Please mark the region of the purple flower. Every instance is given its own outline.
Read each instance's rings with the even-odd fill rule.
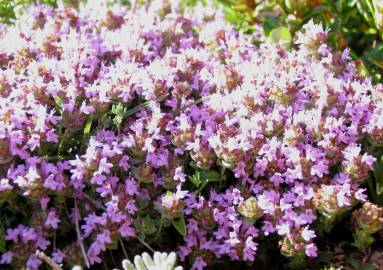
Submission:
[[[58,224],[60,223],[60,219],[57,216],[56,210],[50,210],[48,213],[47,218],[44,225],[51,228],[56,229],[58,228]]]
[[[179,256],[181,261],[184,261],[187,255],[188,256],[190,254],[191,250],[189,247],[185,246],[180,246],[178,250],[179,250],[178,253]]]
[[[316,257],[317,255],[318,250],[316,246],[314,245],[316,244],[311,243],[305,246],[305,254],[310,257]]]
[[[257,244],[253,241],[253,237],[249,236],[250,237],[247,237],[245,244],[244,253],[243,258],[244,256],[244,260],[250,261],[254,261],[255,257],[255,253],[257,250]]]
[[[187,236],[176,240],[181,259],[195,258],[193,269],[207,268],[207,257],[215,256],[218,262],[223,259],[255,261],[258,246],[256,242],[260,226],[265,238],[276,232],[291,243],[291,252],[304,252],[308,256],[317,256],[318,250],[313,243],[316,233],[310,228],[315,219],[322,225],[321,215],[330,216],[368,199],[360,185],[370,174],[376,161],[372,154],[383,142],[382,85],[373,85],[370,79],[361,79],[346,49],[342,52],[334,51],[327,43],[328,31],[310,21],[297,36],[293,49],[286,50],[282,45],[265,42],[261,25],[254,24],[256,35],[245,35],[224,21],[224,14],[219,11],[180,12],[173,0],[170,7],[150,5],[133,10],[117,5],[83,6],[77,9],[54,9],[41,5],[32,6],[21,18],[18,27],[0,27],[0,105],[0,154],[0,164],[4,172],[0,184],[1,198],[24,196],[25,207],[32,210],[30,217],[43,217],[42,225],[26,219],[33,227],[20,226],[6,229],[6,247],[10,250],[2,255],[0,262],[9,263],[15,249],[33,270],[42,262],[29,251],[35,249],[47,249],[52,241],[54,229],[61,239],[65,230],[66,211],[59,207],[62,203],[73,208],[70,222],[81,226],[80,237],[56,243],[52,257],[57,263],[64,260],[61,250],[77,241],[84,241],[90,264],[102,263],[101,255],[117,236],[133,238],[140,226],[146,227],[148,218],[154,222],[166,216],[168,224],[182,216],[187,226]],[[262,225],[248,217],[240,206],[245,202],[257,202],[253,207],[261,218]],[[361,138],[367,138],[370,143],[368,148],[360,144]],[[260,46],[253,45],[254,36],[262,42]],[[26,245],[29,249],[18,249],[18,245]],[[194,175],[194,184],[188,179]],[[172,230],[162,230],[164,235]]]
[[[109,174],[110,172],[110,170],[113,166],[113,164],[109,163],[106,158],[102,158],[99,163],[99,165],[98,170],[100,174],[104,172],[104,173]]]
[[[130,221],[126,221],[120,228],[119,231],[122,237],[132,237],[136,235],[135,232],[135,230],[131,227],[131,223]]]
[[[187,175],[183,173],[183,168],[181,167],[177,167],[175,171],[174,180],[177,180],[181,182],[185,182],[186,178]]]
[[[0,264],[10,264],[12,262],[13,252],[9,251],[6,252],[1,255]]]
[[[50,198],[46,196],[42,197],[40,200],[40,204],[43,210],[46,210],[49,202],[50,200]]]
[[[207,265],[207,264],[201,257],[197,257],[194,262],[192,266],[191,270],[203,270]]]
[[[27,268],[33,270],[37,270],[42,263],[42,261],[35,255],[31,255],[28,260],[26,264]]]
[[[126,181],[125,179],[125,189],[127,194],[131,196],[133,196],[137,194],[138,194],[138,190],[137,185],[135,181],[131,179],[127,179]]]
[[[52,258],[55,262],[59,264],[63,262],[64,257],[64,253],[60,250],[56,249],[58,250],[55,250],[52,254]]]
[[[17,228],[15,229],[7,229],[5,239],[7,240],[11,240],[15,243],[18,243],[19,241],[19,229]]]
[[[366,202],[368,197],[367,196],[367,195],[363,193],[367,190],[364,188],[360,188],[362,189],[358,189],[354,194],[355,199],[360,200],[358,201]]]

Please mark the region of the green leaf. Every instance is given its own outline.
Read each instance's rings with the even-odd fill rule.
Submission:
[[[191,176],[188,176],[189,180],[197,187],[195,188],[199,188],[201,184],[201,180],[195,175]]]
[[[142,210],[148,207],[149,203],[149,201],[147,200],[142,200],[139,198],[136,199],[136,204],[139,210]]]
[[[324,12],[329,10],[329,7],[328,7],[324,5],[321,5],[317,6],[310,12],[306,15],[305,14],[304,21],[308,21],[309,20],[313,17],[317,15],[323,14]]]
[[[356,4],[358,0],[348,0],[347,2],[347,6],[350,7],[352,7]]]
[[[0,253],[4,253],[6,250],[6,243],[4,229],[3,227],[0,227]]]
[[[381,159],[376,162],[374,166],[374,174],[375,186],[375,190],[376,194],[380,196],[381,195],[383,194],[383,162],[381,161],[383,157],[382,155]]]
[[[277,18],[269,16],[267,16],[265,21],[263,23],[263,31],[266,36],[269,36],[270,32],[278,26],[278,22]]]
[[[372,4],[370,0],[361,0],[357,2],[357,8],[359,12],[370,25],[377,27],[376,22],[377,22],[377,18],[376,17],[373,2]]]
[[[182,236],[186,236],[187,233],[185,220],[183,215],[178,219],[174,219],[172,222],[172,224],[175,228]]]
[[[380,68],[383,68],[383,45],[382,43],[378,43],[376,47],[369,51],[365,53],[365,55],[368,61],[369,61]]]
[[[124,114],[124,118],[130,116],[134,114],[143,108],[150,105],[153,102],[151,101],[147,101],[143,103],[131,109],[130,109]]]
[[[201,170],[197,171],[197,173],[199,176],[202,182],[218,182],[220,179],[220,173],[216,171],[212,170]]]
[[[198,1],[196,0],[182,0],[181,2],[180,0],[179,6],[184,7],[193,7],[197,5]]]
[[[85,136],[89,134],[91,129],[93,118],[93,114],[90,114],[87,119],[84,127],[84,131],[83,132]]]
[[[356,270],[357,270],[361,269],[361,265],[359,261],[354,258],[350,257],[352,258],[350,258],[347,260],[348,264],[349,264]]]
[[[223,8],[225,15],[225,19],[230,22],[238,22],[239,16],[238,17],[238,12],[227,6],[224,6]]]
[[[283,41],[290,42],[292,39],[291,33],[287,27],[280,27],[273,29],[270,33],[269,38],[272,43],[278,43],[279,41]]]
[[[363,270],[375,270],[375,268],[371,265],[365,265],[367,266],[363,266],[362,269]]]
[[[147,215],[142,219],[141,230],[144,234],[148,235],[152,234],[157,231],[156,226],[156,220],[149,217],[151,216]]]
[[[336,5],[335,3],[336,7],[337,12],[341,13],[343,10],[343,1],[341,0],[339,1],[337,1]]]
[[[218,171],[210,170],[197,170],[193,176],[189,176],[189,179],[195,186],[201,190],[210,182],[216,182],[220,181],[220,173],[216,172]],[[202,183],[202,187],[201,185]]]

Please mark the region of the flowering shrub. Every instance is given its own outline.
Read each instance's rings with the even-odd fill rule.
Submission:
[[[107,8],[101,1],[79,8],[54,9],[41,5],[33,6],[16,25],[1,29],[0,58],[0,146],[1,180],[0,191],[2,239],[0,264],[18,268],[38,269],[42,262],[34,250],[42,250],[58,264],[91,266],[113,260],[105,250],[120,250],[126,256],[143,248],[176,249],[181,260],[192,269],[202,269],[226,260],[251,262],[255,260],[263,242],[278,239],[281,252],[289,258],[317,257],[316,235],[331,231],[337,221],[359,203],[368,201],[364,184],[375,162],[371,151],[383,144],[382,85],[373,86],[370,80],[359,77],[346,49],[343,53],[334,52],[326,45],[328,32],[310,21],[298,36],[293,49],[287,49],[283,43],[255,45],[250,41],[256,36],[247,36],[225,23],[220,13],[207,9],[189,15],[167,1],[129,9],[116,5]]]

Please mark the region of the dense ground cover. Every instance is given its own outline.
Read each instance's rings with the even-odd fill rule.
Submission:
[[[169,2],[155,1],[151,4],[126,6],[89,3],[79,9],[36,5],[27,10],[14,26],[2,27],[0,34],[0,179],[0,235],[1,267],[8,269],[43,269],[48,267],[34,251],[39,250],[67,269],[78,263],[91,269],[117,267],[122,259],[146,250],[176,251],[184,269],[228,269],[257,266],[264,268],[319,269],[331,263],[364,267],[358,260],[378,250],[383,224],[381,162],[383,138],[383,85],[373,85],[370,78],[361,76],[347,49],[340,52],[332,49],[328,42],[329,32],[320,25],[309,21],[292,41],[267,38],[261,30],[247,35],[226,22],[222,13],[208,6],[187,10]],[[335,257],[340,248],[341,254],[356,255],[354,261]]]

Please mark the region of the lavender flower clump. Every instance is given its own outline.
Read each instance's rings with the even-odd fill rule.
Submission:
[[[382,85],[373,86],[370,80],[359,76],[347,52],[333,52],[326,42],[328,33],[319,25],[308,23],[290,50],[282,44],[263,43],[257,47],[251,39],[265,39],[260,36],[247,36],[225,23],[221,14],[207,9],[190,13],[177,7],[176,3],[156,1],[149,5],[129,8],[93,1],[77,10],[70,8],[53,9],[43,5],[33,5],[15,25],[0,29],[0,204],[4,216],[15,216],[4,226],[6,247],[0,259],[0,264],[37,269],[43,263],[35,254],[36,249],[42,250],[58,264],[87,266],[102,263],[104,252],[142,243],[155,246],[167,234],[175,235],[179,259],[194,269],[202,269],[221,260],[254,262],[262,242],[274,235],[278,236],[281,253],[287,256],[317,257],[315,222],[319,222],[326,231],[330,230],[340,217],[359,203],[368,201],[364,184],[376,160],[362,143],[368,139],[370,146],[383,145]]]

